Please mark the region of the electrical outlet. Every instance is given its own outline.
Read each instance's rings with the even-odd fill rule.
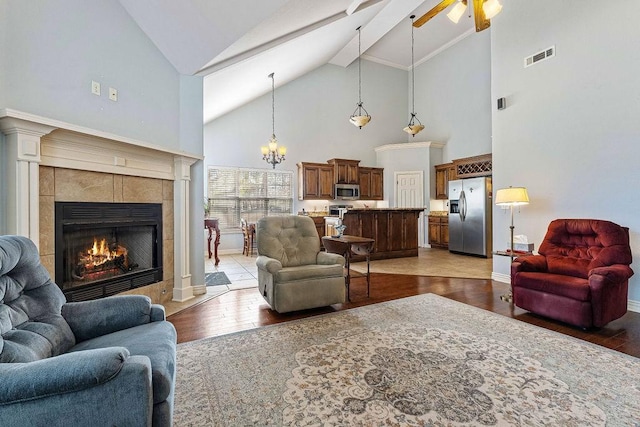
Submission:
[[[99,96],[101,91],[100,83],[95,81],[92,81],[91,86],[91,90],[92,94]]]
[[[109,99],[113,101],[117,101],[118,97],[118,93],[117,89],[110,87],[109,90]]]

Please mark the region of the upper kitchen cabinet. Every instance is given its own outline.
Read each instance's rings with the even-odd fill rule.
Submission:
[[[435,165],[435,186],[436,184],[435,193],[435,198],[439,199],[448,200],[448,182],[456,179],[455,171],[455,167],[453,163],[446,163],[448,164]]]
[[[334,169],[334,183],[341,184],[359,184],[359,160],[337,159],[332,159],[327,161]]]
[[[358,171],[360,191],[360,199],[365,200],[383,200],[383,168],[359,167]]]
[[[334,199],[333,191],[334,177],[334,167],[332,164],[312,163],[303,162],[297,164],[299,177],[298,196],[299,200],[311,200],[315,199],[326,200]]]
[[[492,153],[482,155],[458,159],[454,160],[450,163],[438,165],[434,166],[436,175],[435,184],[435,199],[448,200],[448,182],[453,180],[483,176],[492,176]]]

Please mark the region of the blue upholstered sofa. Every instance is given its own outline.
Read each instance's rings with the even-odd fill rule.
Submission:
[[[117,296],[87,302],[65,303],[64,295],[41,264],[37,249],[31,240],[19,236],[0,236],[0,425],[19,426],[169,426],[172,422],[176,351],[176,333],[173,325],[165,320],[164,307],[153,305],[148,297],[135,295]]]

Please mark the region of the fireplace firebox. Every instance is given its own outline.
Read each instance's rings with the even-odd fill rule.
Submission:
[[[56,282],[69,301],[81,301],[100,298],[161,281],[163,277],[162,262],[162,205],[151,203],[109,203],[55,202],[55,262]]]

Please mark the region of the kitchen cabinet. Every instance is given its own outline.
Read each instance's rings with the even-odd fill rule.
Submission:
[[[432,248],[439,248],[448,249],[449,234],[448,225],[448,216],[440,216],[428,215],[428,229],[429,243]]]
[[[403,257],[418,256],[418,218],[423,209],[413,208],[373,208],[371,209],[349,209],[343,216],[343,223],[346,227],[344,234],[349,235],[375,239],[374,248],[370,255],[371,260]],[[351,261],[361,261],[367,258],[361,255],[352,255]]]
[[[337,159],[332,159],[327,161],[327,162],[333,166],[334,170],[334,183],[341,184],[359,184],[359,160]]]
[[[383,168],[359,167],[358,175],[359,173],[360,199],[365,200],[383,200]]]
[[[456,171],[455,167],[453,163],[449,163],[445,164],[437,165],[435,167],[435,199],[446,200],[448,199],[448,182],[456,179]]]
[[[316,217],[311,217],[314,222],[316,228],[319,236],[321,249],[323,249],[322,237],[325,235],[325,221],[323,216],[318,216]]]
[[[334,198],[333,192],[334,166],[330,164],[314,163],[303,162],[298,164],[298,172],[299,176],[298,185],[298,196],[299,200],[329,200]]]

